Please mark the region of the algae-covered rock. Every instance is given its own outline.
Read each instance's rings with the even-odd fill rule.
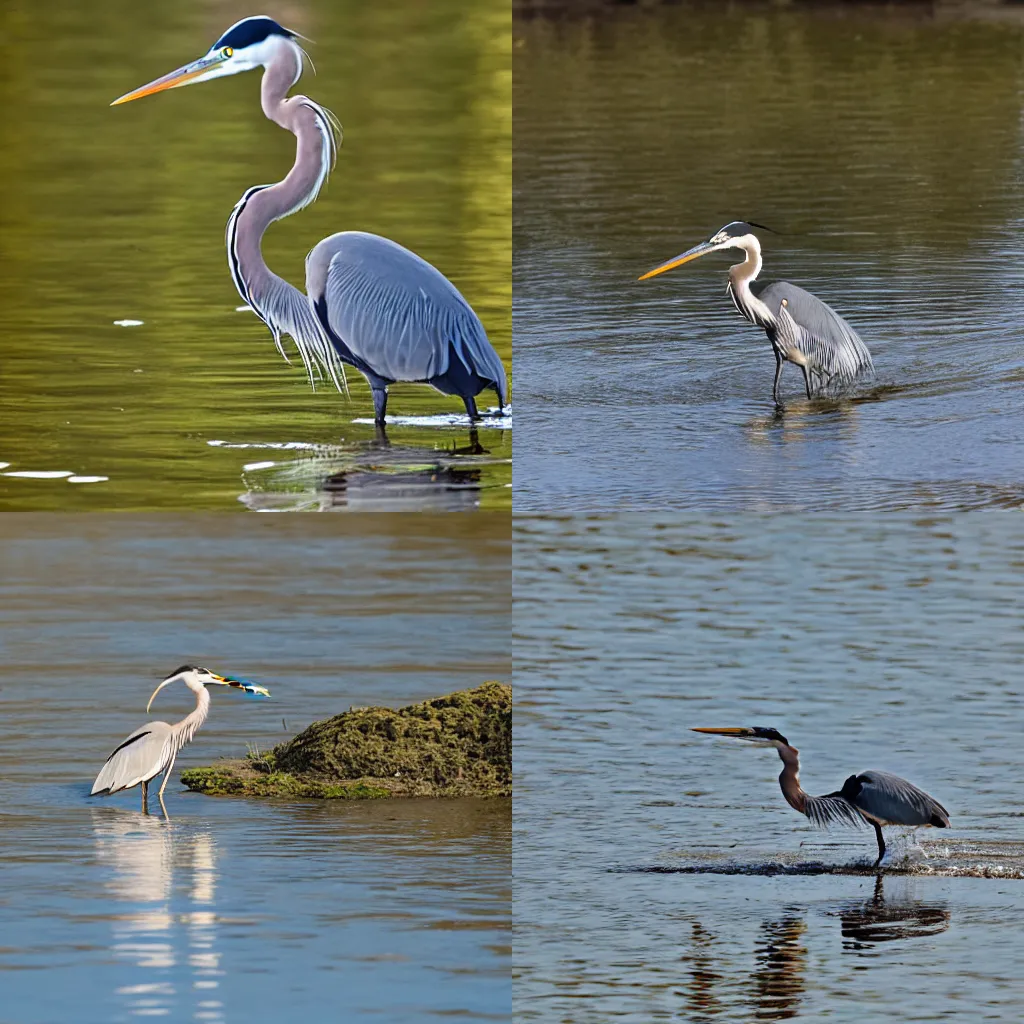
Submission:
[[[511,796],[511,686],[491,681],[471,690],[461,691],[396,710],[379,707],[354,709],[313,725],[290,741],[280,745],[268,754],[251,754],[248,758],[182,772],[182,781],[189,789],[210,794],[235,794],[257,796],[362,799],[409,796]]]

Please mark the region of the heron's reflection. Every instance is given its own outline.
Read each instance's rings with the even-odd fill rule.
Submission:
[[[800,997],[804,990],[804,977],[808,952],[801,940],[807,925],[802,916],[792,915],[776,921],[767,920],[762,922],[760,940],[755,952],[756,964],[752,977],[752,984],[755,1003],[755,1017],[760,1020],[782,1020],[794,1017],[798,1014]]]
[[[127,974],[114,992],[130,1016],[181,1015],[184,1000],[192,1000],[192,1018],[214,1022],[224,1018],[222,1002],[216,998],[221,974],[220,955],[216,947],[216,847],[209,832],[182,833],[164,819],[106,808],[92,810],[95,849],[98,861],[108,869],[107,894],[122,907],[111,915],[113,956],[126,966]],[[182,907],[182,886],[175,887],[175,875],[190,882]]]
[[[462,511],[479,506],[483,467],[506,461],[495,457],[481,444],[477,430],[472,428],[466,437],[444,445],[422,446],[392,443],[383,428],[378,428],[375,440],[313,450],[298,458],[285,461],[269,460],[247,464],[242,476],[246,489],[240,500],[254,510],[311,509],[365,511]]]
[[[689,948],[682,958],[689,966],[689,983],[685,988],[687,1019],[703,1022],[727,1009],[738,974],[749,991],[747,998],[753,1005],[750,1018],[758,1020],[786,1020],[799,1016],[806,983],[809,955],[804,936],[807,930],[806,911],[795,910],[780,917],[764,919],[759,923],[752,972],[734,962],[731,944],[715,938],[701,922],[692,920]],[[946,903],[916,900],[904,892],[886,899],[883,876],[877,876],[871,898],[846,902],[827,914],[839,917],[844,950],[864,953],[879,943],[933,936],[949,928],[950,914]]]
[[[928,902],[909,898],[885,899],[883,878],[880,874],[876,879],[873,895],[869,900],[847,904],[839,909],[844,950],[853,951],[868,949],[878,943],[931,936],[946,930],[950,922],[950,913],[945,903],[936,901]]]

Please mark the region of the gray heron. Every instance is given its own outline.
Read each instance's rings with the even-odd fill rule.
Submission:
[[[147,811],[148,783],[163,771],[165,775],[157,797],[163,807],[163,794],[177,754],[191,740],[208,715],[210,700],[207,685],[227,685],[255,695],[269,697],[269,691],[260,685],[211,672],[207,669],[185,664],[165,678],[154,691],[147,705],[147,713],[158,692],[179,679],[196,695],[196,707],[188,716],[173,725],[160,721],[150,722],[131,733],[108,757],[94,783],[90,795],[110,795],[142,784],[142,811]]]
[[[154,93],[263,67],[261,102],[265,116],[297,137],[295,164],[280,183],[250,187],[237,203],[227,223],[226,240],[230,272],[240,296],[269,329],[282,357],[281,333],[292,336],[313,387],[315,372],[342,389],[345,363],[364,374],[372,390],[376,423],[385,421],[389,385],[395,382],[421,382],[462,399],[471,422],[479,418],[474,398],[487,388],[494,389],[501,409],[507,401],[506,372],[477,315],[453,284],[434,266],[392,240],[360,231],[344,231],[321,240],[306,258],[306,295],[273,273],[262,259],[261,238],[270,224],[314,202],[334,164],[341,128],[332,112],[305,96],[287,96],[302,74],[304,53],[295,34],[268,17],[249,17],[230,27],[202,57],[118,98],[111,105],[122,104]]]
[[[872,770],[849,776],[840,790],[821,796],[807,795],[799,784],[799,752],[774,728],[740,727],[736,728],[695,728],[691,731],[729,737],[758,745],[775,747],[784,765],[779,780],[783,795],[790,806],[807,817],[817,827],[826,828],[834,824],[856,826],[869,824],[874,827],[879,848],[875,868],[880,865],[886,849],[881,826],[888,825],[950,827],[947,810],[931,796],[901,777],[882,771]]]
[[[762,266],[761,247],[753,228],[764,226],[736,220],[726,225],[708,239],[642,275],[638,280],[646,280],[712,252],[728,248],[744,250],[746,260],[730,268],[727,290],[737,310],[751,323],[765,329],[776,359],[772,398],[779,404],[778,389],[784,361],[801,367],[808,399],[848,384],[873,370],[871,355],[856,331],[827,304],[802,288],[785,281],[766,283],[756,280]]]

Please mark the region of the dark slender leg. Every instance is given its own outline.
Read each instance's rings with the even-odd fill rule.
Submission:
[[[808,399],[812,399],[812,388],[809,371],[807,366],[803,364],[802,369],[805,381],[806,395]]]
[[[148,782],[144,781],[141,785],[142,791],[142,811],[144,814],[148,814]]]
[[[876,833],[878,848],[878,858],[875,863],[875,867],[880,866],[886,850],[885,844],[881,828],[877,823],[873,823]]]
[[[480,418],[475,402],[475,398],[467,396],[463,398],[467,414],[471,422],[477,422]]]
[[[375,422],[381,425],[385,423],[386,412],[388,393],[386,388],[373,388],[372,392],[375,414]]]
[[[778,388],[781,376],[783,361],[781,355],[775,350],[776,366],[773,387],[773,399],[777,405],[781,404],[778,395]]]

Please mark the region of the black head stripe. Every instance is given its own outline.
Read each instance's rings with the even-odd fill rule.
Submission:
[[[294,38],[295,34],[272,19],[264,16],[258,16],[245,19],[228,29],[214,45],[214,49],[227,46],[240,50],[263,41],[272,35],[278,35],[290,39]]]
[[[195,670],[195,666],[186,664],[179,667],[164,677],[169,679],[182,674]]]

